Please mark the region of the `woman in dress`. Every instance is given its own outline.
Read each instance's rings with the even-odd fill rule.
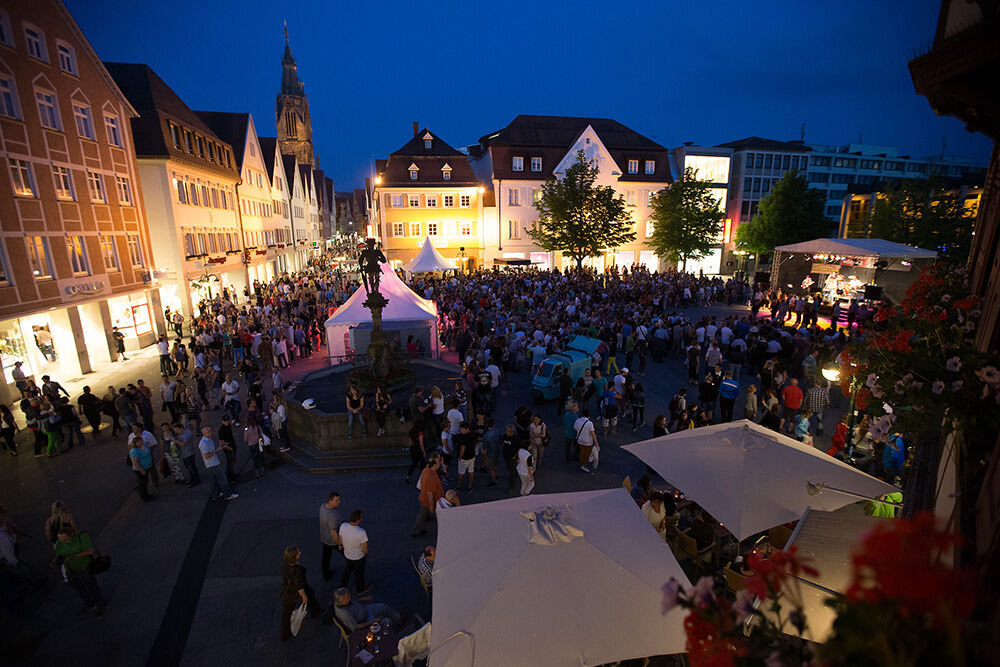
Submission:
[[[530,446],[530,452],[533,458],[534,466],[535,471],[540,467],[546,445],[547,434],[547,426],[543,421],[541,415],[534,414],[528,429]]]

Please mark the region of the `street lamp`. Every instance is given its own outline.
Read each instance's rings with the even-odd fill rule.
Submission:
[[[854,438],[854,433],[856,417],[856,398],[861,385],[856,373],[851,376],[850,384],[849,410],[848,415],[847,432],[845,436],[845,447],[848,459],[853,458]],[[833,383],[839,382],[841,377],[841,371],[839,365],[835,363],[823,367],[821,373],[824,378]]]

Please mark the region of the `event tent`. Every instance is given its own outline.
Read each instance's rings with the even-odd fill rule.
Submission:
[[[383,328],[388,340],[403,334],[419,337],[434,358],[440,358],[440,353],[437,332],[437,308],[433,301],[427,300],[417,295],[397,276],[388,263],[382,263],[379,292],[388,299],[388,304],[382,311]],[[368,296],[362,285],[334,313],[325,323],[329,354],[333,363],[340,363],[350,357],[356,351],[364,354],[362,346],[354,342],[354,334],[359,331],[371,331],[371,312],[363,305]]]
[[[857,501],[856,497],[822,487],[827,486],[870,497],[893,492],[896,488],[840,461],[811,446],[747,420],[732,422],[677,432],[623,447],[655,470],[667,481],[708,512],[740,540],[779,525],[798,519],[807,508],[834,510]]]
[[[429,235],[425,240],[420,250],[414,259],[402,268],[409,273],[420,273],[451,270],[457,270],[455,263],[443,257],[433,244]]]
[[[667,545],[647,520],[626,490],[616,489],[529,496],[439,510],[437,552],[433,574],[434,594],[430,663],[433,667],[540,665],[548,667],[583,667],[648,656],[684,652],[683,609],[661,615],[662,587],[673,576],[685,589],[691,585]]]
[[[776,247],[775,251],[790,253],[804,253],[843,256],[850,257],[877,257],[883,259],[933,259],[937,256],[936,252],[904,244],[897,243],[881,239],[863,238],[819,238],[813,240]]]

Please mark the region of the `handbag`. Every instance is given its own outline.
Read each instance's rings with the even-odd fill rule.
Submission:
[[[307,607],[305,603],[302,603],[294,609],[291,615],[290,625],[290,629],[293,636],[297,635],[302,625],[307,613]]]
[[[548,447],[551,441],[551,438],[547,431],[547,427],[546,426],[541,440],[543,447]]]

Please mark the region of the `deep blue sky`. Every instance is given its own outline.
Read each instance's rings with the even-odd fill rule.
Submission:
[[[926,100],[914,93],[906,61],[929,46],[936,23],[940,0],[804,2],[759,2],[719,0],[710,3],[655,0],[646,3],[592,2],[588,0],[481,2],[391,0],[320,2],[65,0],[102,60],[148,63],[192,108],[251,112],[261,135],[274,135],[274,101],[281,78],[282,20],[288,21],[292,49],[309,97],[317,150],[338,191],[361,186],[373,157],[383,157],[406,142],[416,119],[456,147],[471,143],[522,113],[612,117],[670,148],[689,140],[706,146],[755,135],[778,139],[797,139],[805,121],[807,143],[868,143],[895,146],[914,156],[940,153],[942,137],[947,137],[947,152],[988,161],[990,144],[983,136],[970,134],[956,119],[935,117]]]

